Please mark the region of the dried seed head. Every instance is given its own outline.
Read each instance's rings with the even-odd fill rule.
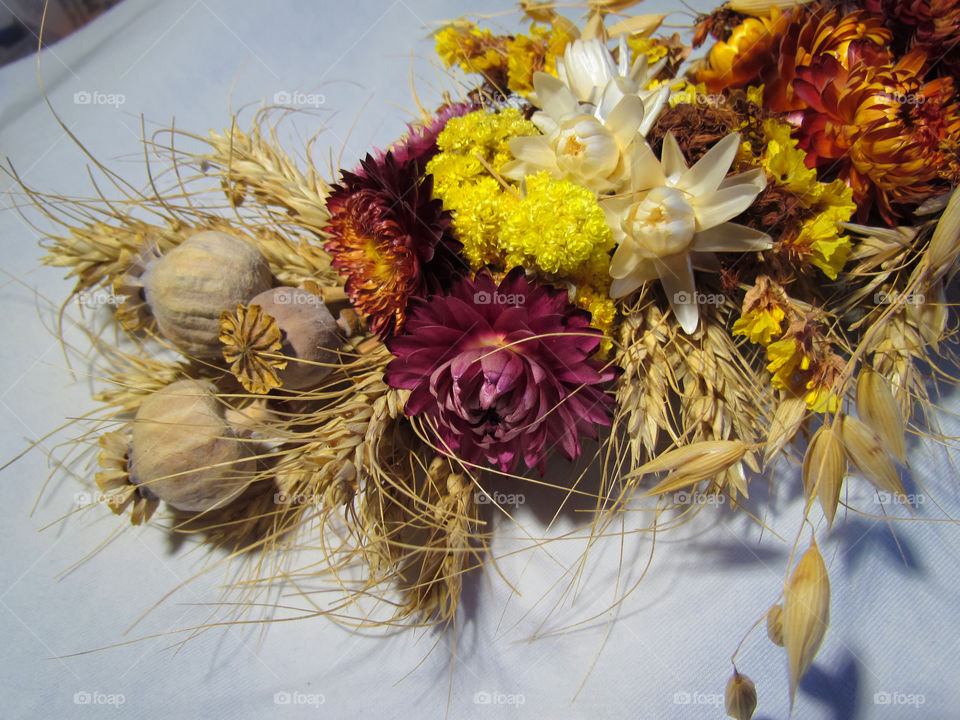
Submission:
[[[728,682],[725,695],[725,705],[728,716],[737,720],[751,720],[756,709],[758,699],[755,685],[751,679],[735,670],[733,675]]]
[[[272,283],[272,276],[266,259],[252,244],[223,232],[205,231],[191,237],[162,256],[146,270],[143,279],[145,296],[162,335],[186,354],[204,359],[219,359],[221,352],[219,337],[221,312],[234,310],[238,304],[269,288]]]
[[[788,657],[791,706],[798,683],[811,664],[824,638],[829,622],[830,588],[827,570],[814,540],[810,547],[802,557],[785,588],[782,617],[784,646]]]
[[[768,613],[766,618],[767,632],[769,638],[776,646],[784,647],[783,632],[783,606],[778,604],[773,607]]]
[[[906,461],[905,425],[903,414],[893,395],[889,384],[885,378],[865,365],[858,376],[857,387],[857,408],[859,417],[878,435],[887,449],[902,462]]]
[[[260,306],[263,312],[274,318],[282,334],[282,346],[279,352],[287,359],[286,366],[277,373],[283,388],[298,390],[315,386],[331,372],[338,360],[337,351],[342,347],[342,340],[336,320],[320,297],[304,289],[288,287],[277,287],[260,293],[249,300],[251,306]]]
[[[209,382],[187,379],[174,382],[144,400],[134,420],[130,467],[131,481],[148,494],[184,511],[203,511],[222,506],[239,495],[252,480],[255,466],[249,445],[238,438],[236,432],[225,420],[223,404],[216,399],[214,386]]]
[[[838,434],[831,426],[823,425],[812,437],[804,457],[802,472],[802,478],[806,497],[811,501],[815,493],[819,499],[824,512],[831,526],[833,522],[838,504],[842,483],[846,473],[846,461]]]
[[[841,431],[844,448],[848,456],[863,476],[877,488],[903,498],[905,493],[896,469],[877,434],[863,422],[853,416],[844,416],[841,421]]]

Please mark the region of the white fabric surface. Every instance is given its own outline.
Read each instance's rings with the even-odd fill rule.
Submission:
[[[174,548],[159,528],[129,529],[102,507],[67,518],[84,486],[56,465],[76,427],[54,434],[0,475],[1,518],[0,631],[3,641],[0,717],[210,717],[451,718],[716,718],[725,715],[719,702],[732,667],[728,659],[742,636],[778,595],[800,515],[797,471],[785,463],[772,477],[773,493],[754,483],[751,506],[775,532],[762,533],[747,516],[709,508],[691,525],[659,536],[649,573],[617,611],[605,613],[621,571],[621,590],[640,577],[652,543],[649,535],[595,544],[587,571],[565,595],[583,540],[567,540],[500,560],[499,569],[519,595],[495,572],[469,584],[456,638],[430,631],[352,633],[324,619],[211,630],[176,649],[180,634],[75,656],[69,655],[191,626],[206,619],[224,574],[203,575],[172,595],[127,635],[123,632],[158,600],[205,566],[205,549]],[[332,117],[321,141],[343,153],[346,168],[374,144],[383,146],[401,133],[409,98],[410,54],[416,53],[417,87],[425,104],[438,101],[439,75],[430,65],[424,24],[481,9],[492,14],[512,7],[506,0],[239,3],[226,0],[126,1],[41,55],[43,81],[54,110],[94,156],[138,187],[143,185],[140,115],[148,132],[171,121],[196,134],[227,125],[231,108],[268,101],[279,91],[321,94]],[[895,523],[896,542],[886,522],[840,510],[838,525],[821,545],[833,580],[832,628],[796,699],[793,718],[834,720],[960,717],[960,687],[957,682],[960,532],[951,523]],[[96,408],[82,363],[71,377],[52,331],[55,310],[72,286],[57,269],[39,267],[38,233],[8,206],[23,199],[5,195],[0,220],[0,461],[6,461],[71,418]],[[39,93],[35,56],[0,70],[0,149],[30,186],[71,196],[90,195],[86,158],[58,126]],[[761,698],[756,718],[787,718],[786,661],[760,627],[746,641],[737,666],[755,680]],[[944,451],[915,446],[910,462],[926,499],[919,516],[941,519],[960,510],[955,471]],[[548,530],[552,509],[524,487],[528,502],[516,512],[517,523],[498,522],[495,549],[502,553],[545,535],[559,535],[583,517],[564,516]],[[849,482],[849,502],[867,512],[881,512],[864,481]],[[663,0],[639,7],[641,13],[681,6]],[[317,121],[300,119],[291,126],[307,137]],[[83,564],[73,567],[109,536],[114,539]],[[948,434],[959,435],[955,420],[944,412]],[[80,92],[91,93],[89,105],[73,102]],[[304,600],[291,595],[283,601],[304,608]],[[54,475],[34,510],[42,482]],[[514,17],[503,17],[504,27],[518,29]],[[94,469],[75,467],[89,482]]]

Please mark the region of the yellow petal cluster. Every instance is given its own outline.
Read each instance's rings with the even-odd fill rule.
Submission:
[[[463,245],[463,253],[475,270],[491,264],[506,269],[517,266],[536,271],[546,281],[573,284],[575,305],[591,312],[594,326],[606,332],[611,328],[616,313],[615,304],[609,296],[609,257],[614,241],[604,214],[592,192],[572,182],[557,179],[544,172],[526,177],[522,193],[507,190],[490,173],[484,162],[495,171],[512,156],[507,143],[510,137],[537,133],[536,128],[511,107],[496,113],[479,111],[451,119],[438,137],[439,153],[427,164],[427,172],[433,174],[435,193],[451,213],[454,232]]]
[[[519,35],[508,42],[508,52],[507,65],[509,90],[524,96],[528,95],[533,89],[532,77],[535,71],[547,72],[552,75],[556,74],[556,56],[562,55],[567,45],[575,38],[563,25],[557,24],[550,28],[532,27],[530,36]]]
[[[749,311],[736,320],[732,330],[733,334],[746,336],[753,343],[768,346],[774,337],[778,337],[782,331],[782,323],[785,318],[785,311],[779,305],[768,308],[759,308]]]
[[[568,44],[575,36],[569,23],[558,21],[549,26],[532,26],[529,35],[495,35],[488,29],[481,29],[469,22],[459,22],[448,25],[435,34],[435,47],[438,55],[447,67],[457,66],[466,72],[483,74],[496,84],[502,83],[505,75],[508,90],[525,96],[533,90],[532,79],[534,73],[540,71],[556,74],[555,60],[558,55],[562,55]]]
[[[500,240],[507,264],[511,266],[535,267],[547,275],[562,277],[605,273],[609,264],[609,253],[614,247],[613,235],[607,224],[605,216],[592,192],[581,186],[568,181],[555,179],[546,172],[542,171],[525,179],[526,195],[512,209],[501,231]]]
[[[481,29],[471,23],[448,25],[436,33],[435,40],[435,48],[438,55],[447,67],[459,66],[463,71],[488,74],[492,71],[505,69],[508,59],[503,48],[504,43],[488,29]]]
[[[796,238],[788,243],[798,254],[818,268],[831,279],[835,279],[843,267],[851,249],[850,237],[843,235],[839,223],[848,222],[856,209],[851,188],[841,180],[825,183],[818,181],[816,170],[806,166],[806,154],[791,136],[792,127],[788,124],[770,118],[762,123],[763,152],[757,161],[766,171],[774,183],[789,189],[803,206],[814,214],[804,221]]]

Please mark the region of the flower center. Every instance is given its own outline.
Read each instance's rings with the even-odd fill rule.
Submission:
[[[615,171],[620,160],[620,150],[611,132],[596,118],[584,115],[569,120],[560,128],[556,143],[557,162],[559,167],[572,176],[582,178],[607,177]]]
[[[641,254],[648,258],[669,256],[687,250],[696,232],[696,216],[695,211],[682,191],[668,187],[657,187],[649,192],[644,199],[634,204],[622,219],[622,230],[635,241]]]

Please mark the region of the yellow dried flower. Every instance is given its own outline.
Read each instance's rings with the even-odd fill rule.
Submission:
[[[768,363],[766,368],[773,374],[772,381],[773,386],[782,389],[788,390],[792,388],[793,375],[796,368],[806,359],[798,342],[792,338],[787,338],[770,343],[767,347],[766,355]]]
[[[500,243],[508,266],[520,265],[526,268],[536,268],[548,275],[569,278],[589,267],[604,269],[609,263],[609,252],[614,246],[613,236],[604,214],[592,191],[566,180],[555,179],[546,172],[542,171],[525,179],[526,195],[512,209],[501,230]]]
[[[452,226],[457,237],[463,245],[463,253],[474,269],[501,261],[500,230],[509,208],[517,202],[513,195],[504,191],[499,182],[488,175],[475,181],[450,188],[442,197],[446,208],[452,212]]]
[[[802,227],[799,236],[789,244],[808,254],[810,262],[821,270],[831,279],[836,279],[838,274],[845,264],[851,248],[851,243],[849,237],[840,235],[837,222],[827,214],[821,214],[805,222]]]
[[[507,69],[509,90],[524,96],[530,93],[533,89],[532,77],[535,72],[540,71],[555,75],[556,71],[555,59],[558,55],[562,55],[567,45],[575,37],[560,23],[555,23],[552,28],[532,27],[530,36],[518,35],[508,43]]]
[[[434,194],[446,201],[445,195],[451,187],[476,180],[481,177],[489,177],[489,172],[477,156],[498,172],[505,162],[513,159],[509,146],[509,140],[514,137],[539,134],[539,130],[515,108],[506,108],[498,112],[479,110],[449,120],[437,138],[438,154],[427,164],[426,171],[434,176]]]
[[[634,35],[627,36],[626,42],[631,54],[631,64],[636,61],[640,55],[646,55],[648,63],[651,66],[658,62],[668,54],[668,47],[663,43],[654,38],[648,36]]]
[[[744,335],[753,343],[768,346],[774,336],[779,336],[782,331],[781,324],[785,317],[785,311],[778,306],[768,308],[759,308],[746,313],[735,321],[732,331],[734,335]]]
[[[475,72],[487,74],[505,69],[507,64],[506,43],[507,38],[495,36],[489,29],[480,29],[471,23],[446,26],[435,34],[435,50],[447,67],[458,66],[466,72]]]

